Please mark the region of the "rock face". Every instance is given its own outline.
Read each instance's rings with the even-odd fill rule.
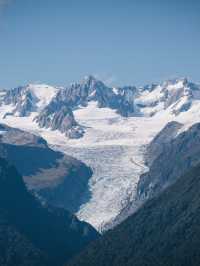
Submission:
[[[119,88],[114,91],[113,88],[109,88],[102,82],[98,80],[91,76],[87,76],[81,83],[77,83],[73,84],[69,87],[66,88],[59,91],[54,100],[58,103],[62,103],[62,104],[75,109],[81,106],[86,106],[89,101],[96,101],[99,108],[108,107],[112,109],[116,109],[121,115],[127,116],[134,113],[133,103],[134,95],[137,91],[135,87],[129,87]]]
[[[115,89],[107,87],[104,83],[98,80],[91,76],[84,79],[80,84],[75,84],[71,87],[66,89],[65,93],[64,93],[69,105],[73,108],[77,108],[79,106],[83,106],[87,105],[89,101],[96,101],[99,108],[107,107],[115,110],[122,115],[125,116],[133,115],[135,110],[134,109],[134,95],[137,91],[135,87],[127,87],[119,88]]]
[[[139,109],[135,104],[135,99],[138,95],[138,91],[136,87],[132,86],[124,86],[126,87],[118,88],[116,89],[117,97],[117,107],[118,113],[125,117],[133,116],[138,114],[139,113]]]
[[[141,200],[150,198],[156,195],[165,188],[175,182],[177,177],[181,176],[183,174],[191,167],[197,165],[200,161],[200,124],[198,123],[194,125],[186,131],[180,133],[177,137],[173,138],[173,133],[182,125],[175,123],[171,123],[163,129],[152,142],[147,150],[147,162],[149,161],[150,168],[148,172],[142,175],[139,182],[137,191],[138,197]],[[163,138],[169,131],[172,133],[171,136],[165,139],[167,141],[163,142]],[[152,153],[157,157],[152,161]]]
[[[40,198],[55,206],[62,207],[71,211],[72,212],[76,212],[89,196],[88,183],[92,173],[91,169],[81,162],[71,157],[55,151],[49,148],[45,140],[40,137],[24,131],[1,124],[0,125],[0,155],[10,161],[17,169],[23,177],[28,189],[34,191]]]
[[[76,254],[91,241],[98,237],[98,233],[88,224],[80,221],[73,215],[62,209],[58,209],[47,206],[42,206],[26,189],[21,176],[17,173],[16,169],[8,164],[5,160],[0,158],[0,243],[1,247],[0,252],[0,257],[1,265],[9,266],[12,265],[18,266],[25,265],[42,265],[56,265],[60,266],[67,260],[75,254]]]
[[[189,168],[200,162],[199,158],[200,152],[200,124],[195,124],[190,128],[183,132],[185,126],[179,122],[173,121],[167,124],[153,139],[146,147],[144,153],[144,163],[148,166],[148,170],[144,174],[140,175],[137,185],[136,194],[134,200],[129,200],[126,205],[115,218],[112,222],[113,227],[123,222],[126,217],[128,217],[141,207],[144,202],[151,198],[153,198],[167,187],[174,183],[178,177],[186,173]]]
[[[146,265],[151,266],[180,266],[198,266],[200,263],[200,255],[199,251],[200,241],[200,229],[199,225],[200,221],[200,165],[193,168],[185,175],[181,177],[176,176],[177,182],[162,193],[157,197],[145,203],[142,208],[117,227],[112,230],[107,232],[102,238],[94,242],[75,259],[70,263],[66,265],[70,266],[128,266],[132,265],[137,266],[142,266]]]
[[[172,121],[167,124],[156,136],[150,143],[147,147],[146,150],[145,154],[146,164],[147,165],[150,167],[155,159],[158,158],[161,153],[165,152],[165,146],[171,142],[178,134],[178,132],[183,126],[184,125],[180,123],[175,121]]]
[[[28,91],[26,87],[19,87],[8,91],[5,96],[3,102],[7,105],[13,105],[12,115],[17,115],[22,117],[27,116],[32,112],[35,111],[35,104],[33,104],[37,101],[36,97],[32,97],[34,96]]]
[[[53,130],[58,130],[63,133],[67,136],[71,138],[79,138],[83,135],[84,131],[83,127],[82,127],[75,121],[73,113],[71,109],[67,107],[67,105],[61,103],[57,103],[54,99],[49,106],[47,106],[35,119],[35,120],[41,128],[42,127],[49,128]]]
[[[93,100],[98,102],[99,107],[105,107],[109,105],[110,105],[110,100],[113,96],[113,94],[112,89],[105,86],[103,82],[96,80],[94,77],[90,76],[84,79],[81,83],[75,83],[68,87],[64,89],[60,90],[61,91],[57,94],[56,99],[58,102],[62,102],[66,103],[69,107],[74,108],[78,107],[79,106],[83,106],[87,104],[87,102]]]

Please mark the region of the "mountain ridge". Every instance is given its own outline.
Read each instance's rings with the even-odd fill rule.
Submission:
[[[70,86],[63,88],[52,87],[47,85],[30,85],[23,87],[18,87],[7,91],[1,98],[1,104],[7,107],[10,111],[4,113],[5,118],[8,115],[23,116],[28,116],[33,112],[38,112],[34,119],[41,128],[48,128],[52,130],[59,130],[71,138],[81,138],[85,132],[83,127],[77,123],[73,113],[77,108],[84,107],[91,101],[96,101],[99,108],[111,108],[124,117],[137,116],[152,116],[159,112],[170,108],[172,114],[177,115],[190,109],[193,100],[200,100],[200,89],[199,85],[193,83],[184,78],[166,81],[158,85],[153,84],[142,88],[133,86],[128,86],[112,88],[105,85],[102,81],[98,80],[92,76],[88,76],[79,83],[72,83]]]
[[[76,212],[87,197],[89,197],[88,184],[90,178],[92,174],[92,170],[81,162],[60,152],[52,150],[48,145],[46,141],[41,137],[15,128],[0,124],[0,156],[5,158],[15,166],[20,174],[22,175],[28,189],[36,194],[43,201],[45,201],[55,206],[62,207],[72,212]]]

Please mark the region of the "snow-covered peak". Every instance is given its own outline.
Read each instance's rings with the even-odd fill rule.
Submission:
[[[10,107],[9,110],[9,115],[14,114],[12,115],[19,116],[26,116],[30,114],[32,112],[39,112],[46,106],[47,106],[58,91],[58,89],[54,87],[48,85],[42,84],[30,84],[26,86],[17,87],[6,91],[6,92],[1,98],[1,105],[5,105]]]
[[[181,112],[187,111],[192,105],[195,100],[200,100],[200,87],[194,83],[190,82],[185,78],[169,80],[158,85],[146,86],[142,89],[140,89],[140,93],[135,102],[140,108],[142,114],[149,115],[153,115],[160,111],[166,110],[172,114],[178,115]]]
[[[40,110],[44,108],[45,106],[49,104],[53,97],[55,96],[59,89],[55,87],[44,84],[29,84],[26,88],[26,90],[31,92],[33,97],[36,97],[37,101],[37,106]]]

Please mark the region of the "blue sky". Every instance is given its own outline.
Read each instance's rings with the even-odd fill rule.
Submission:
[[[147,83],[156,82],[170,78],[187,76],[195,81],[200,81],[200,1],[196,0],[118,0],[113,1],[79,0],[0,0],[0,87],[11,87],[33,82],[43,82],[55,85],[67,85],[72,82],[79,80],[85,75],[92,74],[97,76],[112,85],[126,85],[130,84],[143,85]]]

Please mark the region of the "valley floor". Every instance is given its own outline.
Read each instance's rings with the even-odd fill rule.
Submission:
[[[186,123],[186,126],[199,121],[199,108],[195,107],[191,110],[189,114],[182,117],[177,118],[173,116],[160,114],[152,118],[144,117],[138,117],[124,118],[117,114],[113,110],[106,108],[97,108],[96,103],[92,101],[87,107],[81,108],[74,112],[75,118],[81,125],[85,127],[86,132],[83,138],[79,139],[69,139],[59,132],[40,128],[33,121],[34,113],[29,117],[19,117],[7,116],[5,120],[2,118],[5,111],[5,107],[0,107],[0,113],[1,115],[0,122],[11,126],[20,128],[42,136],[49,144],[54,149],[59,150],[82,161],[92,168],[93,174],[89,183],[89,189],[91,193],[91,197],[89,201],[81,206],[77,214],[80,219],[90,223],[100,231],[105,224],[113,223],[112,221],[129,202],[134,202],[137,183],[142,172],[149,170],[144,166],[143,157],[145,147],[153,138],[166,124],[169,121],[175,120]],[[190,119],[192,114],[193,120]]]

